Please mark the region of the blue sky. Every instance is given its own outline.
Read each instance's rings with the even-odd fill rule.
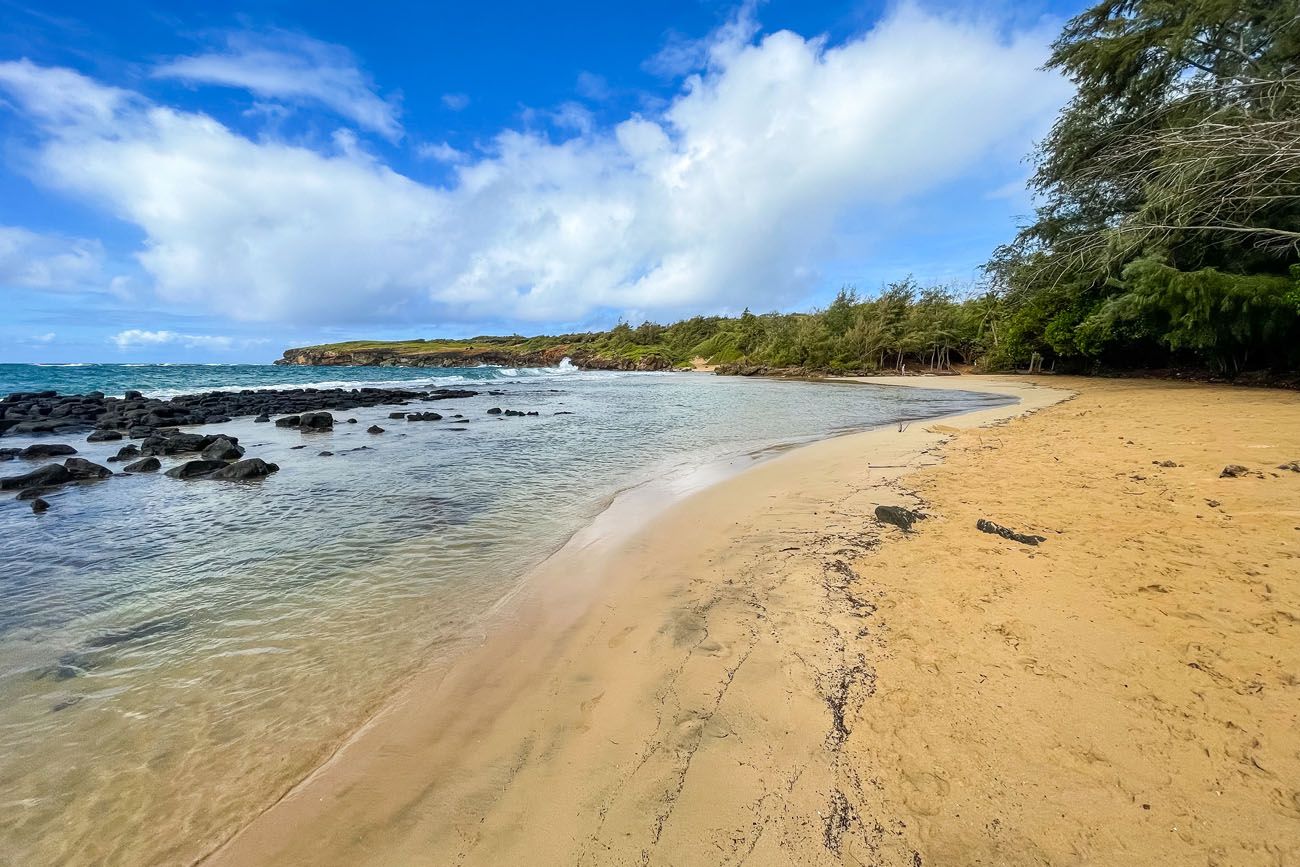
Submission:
[[[229,9],[189,10],[189,4],[0,2],[0,361],[268,361],[288,346],[339,339],[575,330],[702,313],[812,308],[847,283],[867,292],[902,275],[963,286],[1028,210],[1025,155],[1070,93],[1066,81],[1040,70],[1049,42],[1076,6],[1061,3],[661,2],[612,7],[605,3],[345,4],[274,2]]]

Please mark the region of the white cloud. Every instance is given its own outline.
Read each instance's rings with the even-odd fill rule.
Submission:
[[[458,112],[467,108],[470,103],[470,97],[463,93],[447,93],[442,95],[441,100],[449,110]]]
[[[85,291],[99,277],[103,264],[104,252],[100,241],[37,233],[21,227],[0,226],[0,288],[22,288],[52,291]]]
[[[173,59],[154,70],[155,77],[177,79],[193,83],[227,86],[245,89],[264,99],[317,103],[390,140],[397,140],[403,134],[394,100],[379,97],[369,79],[358,67],[352,54],[345,48],[293,33],[273,32],[268,34],[232,33],[227,35],[224,50]],[[266,105],[254,105],[258,111],[267,112]]]
[[[229,336],[184,334],[168,330],[153,331],[136,329],[127,329],[107,338],[121,350],[127,350],[144,347],[167,345],[180,345],[186,348],[197,348],[215,350],[229,350],[238,345],[244,346],[267,342],[259,339],[237,341]]]
[[[405,177],[358,149],[314,150],[270,139],[251,141],[207,117],[152,104],[69,72],[0,64],[0,81],[45,135],[37,158],[41,181],[98,202],[141,229],[148,241],[137,256],[164,298],[247,320],[310,322],[521,320],[571,322],[605,311],[638,311],[653,315],[793,303],[806,296],[840,219],[851,215],[857,225],[890,220],[894,210],[982,166],[989,159],[1015,162],[1069,93],[1058,76],[1038,71],[1051,36],[1046,29],[1006,35],[998,24],[939,16],[901,5],[861,37],[833,46],[783,30],[755,41],[752,22],[743,14],[707,41],[677,96],[661,114],[629,117],[610,130],[571,110],[566,141],[518,130],[499,133],[486,156],[458,163],[448,188],[428,186]],[[54,118],[34,104],[49,89],[43,75],[58,76],[63,107]]]
[[[37,344],[48,344],[54,341],[57,336],[55,332],[47,332],[42,334],[33,335],[29,338],[29,342]]]
[[[447,163],[459,163],[464,161],[469,157],[465,153],[456,149],[446,142],[436,144],[426,143],[417,147],[417,155],[422,158]]]

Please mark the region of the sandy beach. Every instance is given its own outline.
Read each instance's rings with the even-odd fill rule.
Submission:
[[[320,768],[209,857],[205,864],[750,864],[1152,864],[1281,865],[1300,861],[1300,473],[1277,468],[1300,457],[1300,398],[1295,393],[1152,381],[968,377],[909,377],[908,383],[1015,395],[1019,405],[845,436],[793,450],[687,497],[628,534],[599,521],[553,556],[501,607],[482,644],[451,668],[424,673]],[[909,534],[873,518],[878,504],[907,506],[927,515]],[[1034,548],[975,529],[981,517],[1046,540]],[[1229,463],[1248,468],[1240,477],[1220,477]]]

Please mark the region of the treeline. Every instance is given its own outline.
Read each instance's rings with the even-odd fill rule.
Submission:
[[[986,269],[1000,308],[1000,360],[1022,361],[1035,351],[1078,368],[1099,365],[1124,368],[1187,364],[1233,373],[1246,369],[1300,368],[1300,46],[1300,3],[1295,0],[1104,0],[1070,21],[1054,45],[1049,65],[1074,81],[1077,91],[1036,153],[1032,185],[1039,203],[1034,220],[994,255]]]
[[[749,314],[733,319],[701,317],[665,327],[650,323],[577,338],[617,353],[660,354],[678,364],[694,356],[778,367],[867,370],[977,362],[990,370],[1042,364],[1062,370],[1192,367],[1232,375],[1244,370],[1300,370],[1300,0],[1104,0],[1071,20],[1055,43],[1048,65],[1072,79],[1077,92],[1032,157],[1036,168],[1031,184],[1038,203],[1033,219],[985,265],[986,283],[967,297],[903,280],[866,299],[846,290],[827,309],[804,315]]]
[[[700,358],[714,364],[738,362],[769,367],[867,371],[903,368],[949,369],[954,363],[971,363],[988,354],[996,339],[996,299],[990,295],[965,299],[942,287],[923,287],[909,279],[886,286],[872,298],[861,298],[851,289],[842,290],[827,308],[810,313],[744,313],[738,317],[696,317],[668,325],[645,322],[635,327],[623,322],[609,332],[567,335],[557,338],[597,354],[628,358],[658,356],[676,366]]]

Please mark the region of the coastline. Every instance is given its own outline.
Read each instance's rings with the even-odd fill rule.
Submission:
[[[1299,450],[1300,411],[1269,391],[1054,378],[917,377],[876,383],[1016,393],[1023,403],[905,427],[839,436],[794,450],[689,496],[623,540],[582,532],[532,574],[506,612],[509,620],[451,670],[419,677],[326,763],[204,861],[208,864],[455,863],[1049,863],[1123,858],[1128,863],[1201,863],[1213,851],[1238,864],[1295,856],[1300,798],[1284,781],[1300,778],[1295,732],[1296,611],[1294,510],[1259,507],[1296,491],[1287,474],[1218,481],[1223,463],[1275,464]],[[919,505],[931,516],[909,537],[871,520],[875,504]],[[976,516],[1049,537],[1037,550],[975,531]],[[1207,490],[1227,505],[1205,506]]]
[[[438,815],[452,803],[476,803],[485,794],[469,790],[498,779],[506,756],[518,751],[518,732],[500,730],[501,719],[530,716],[510,708],[572,659],[575,644],[591,643],[584,635],[595,627],[600,606],[625,603],[657,568],[657,550],[665,543],[705,548],[726,540],[725,529],[738,518],[737,499],[758,505],[754,492],[804,473],[804,461],[848,468],[865,448],[889,468],[867,470],[882,492],[946,436],[926,429],[936,422],[917,422],[900,433],[891,427],[835,436],[801,446],[676,500],[663,511],[664,503],[618,504],[579,532],[522,581],[498,609],[500,619],[484,630],[485,642],[447,667],[431,668],[417,676],[327,761],[201,863],[355,863],[358,858],[402,858],[390,850],[376,851],[376,841],[395,842],[386,829],[396,818],[385,811],[408,813],[421,808],[409,799],[430,782],[461,772],[463,781],[429,793]],[[1066,395],[1026,383],[923,376],[902,384],[894,377],[882,377],[883,383],[1009,394],[1022,402],[959,415],[962,424],[993,423],[1031,411]],[[330,817],[322,805],[332,805],[355,817],[355,807],[342,792],[366,790],[365,807],[376,809],[376,816],[342,821]],[[360,835],[371,842],[355,845],[319,834],[325,823],[353,841]],[[439,830],[446,845],[456,837],[451,823]],[[465,806],[461,820],[476,824],[473,807]],[[656,511],[648,521],[633,518],[647,506]],[[374,837],[358,834],[357,824],[373,827]],[[636,660],[651,673],[661,662]],[[676,657],[681,645],[674,640],[666,651]],[[617,527],[636,520],[630,533]],[[649,640],[659,633],[642,628]],[[676,593],[671,578],[664,589]],[[666,579],[651,576],[657,586]]]

